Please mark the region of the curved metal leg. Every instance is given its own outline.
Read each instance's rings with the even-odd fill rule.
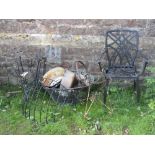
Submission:
[[[136,80],[134,80],[134,91],[136,91]]]
[[[139,82],[139,78],[137,78],[136,81],[136,87],[137,99],[137,103],[139,103],[140,99],[140,93]]]
[[[106,81],[104,88],[103,99],[103,104],[106,104],[107,94],[108,89],[109,81],[107,78]]]

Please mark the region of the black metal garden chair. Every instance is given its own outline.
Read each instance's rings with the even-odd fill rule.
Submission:
[[[137,31],[133,30],[120,30],[116,29],[118,30],[113,30],[107,31],[105,38],[105,47],[102,53],[98,63],[101,71],[102,71],[105,78],[105,82],[103,95],[104,99],[103,100],[104,104],[106,104],[107,93],[109,84],[110,81],[117,80],[132,80],[134,83],[134,87],[136,91],[137,97],[137,102],[139,102],[140,97],[139,78],[144,72],[147,65],[147,60],[145,59],[141,66],[142,66],[141,72],[137,70],[137,65],[139,62],[139,57],[143,57],[139,48],[139,35]],[[103,64],[102,63],[102,59],[103,61],[107,60],[107,65]],[[103,57],[106,56],[105,58]]]

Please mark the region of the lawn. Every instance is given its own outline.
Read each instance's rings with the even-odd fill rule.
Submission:
[[[154,89],[155,80],[152,78],[146,78],[142,87],[141,92],[141,100],[139,104],[137,104],[135,98],[135,94],[132,87],[121,87],[111,86],[107,101],[107,105],[105,107],[102,102],[102,95],[100,87],[95,95],[96,91],[92,92],[92,96],[94,95],[95,97],[87,103],[86,102],[75,105],[66,105],[62,106],[51,102],[50,111],[48,111],[51,115],[47,123],[45,120],[46,111],[43,110],[41,121],[39,121],[39,110],[36,114],[36,120],[32,117],[24,116],[21,109],[22,90],[19,86],[14,86],[9,84],[1,85],[0,94],[0,134],[3,135],[13,134],[18,135],[34,135],[38,134],[49,135],[102,135],[120,135],[125,134],[134,135],[155,134],[155,102],[153,99],[155,87]],[[42,106],[50,106],[43,103],[50,100],[48,94],[43,99],[43,95],[39,95],[38,104],[38,108],[43,102]],[[8,95],[7,93],[11,91],[20,91],[20,92],[15,95]],[[87,116],[85,115],[86,111],[88,112]],[[86,103],[87,105],[87,110],[86,109]],[[91,108],[88,110],[89,106]]]

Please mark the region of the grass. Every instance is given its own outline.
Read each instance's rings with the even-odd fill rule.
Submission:
[[[28,119],[24,117],[21,111],[21,104],[22,92],[14,96],[6,97],[6,94],[8,91],[21,90],[21,88],[17,86],[7,85],[2,85],[0,91],[0,134],[5,135],[11,134],[20,135],[26,134],[33,135],[37,134],[52,135],[86,135],[102,135],[120,135],[125,134],[138,135],[142,135],[155,134],[155,109],[150,107],[149,105],[151,101],[150,99],[146,99],[149,94],[149,92],[144,89],[142,92],[141,104],[136,104],[135,99],[135,95],[132,88],[118,88],[113,86],[109,89],[111,90],[107,100],[107,106],[103,106],[102,101],[102,97],[100,91],[97,95],[87,116],[88,117],[84,117],[86,103],[80,103],[76,106],[66,105],[64,106],[54,105],[51,111],[55,118],[49,120],[47,125],[44,121],[40,123],[39,121],[33,121],[33,119]],[[42,96],[40,95],[38,102],[42,102]],[[44,98],[45,102],[48,98],[48,95]],[[89,101],[88,106],[93,102]],[[39,112],[35,115],[39,116]],[[42,115],[45,116],[44,112]],[[151,85],[153,83],[148,83]]]

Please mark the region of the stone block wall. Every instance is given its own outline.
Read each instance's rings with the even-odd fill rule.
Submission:
[[[140,35],[140,47],[144,49],[144,53],[149,59],[149,65],[155,65],[155,20],[153,19],[108,19],[44,19],[4,19],[0,21],[0,82],[5,82],[9,76],[10,82],[15,83],[15,80],[12,75],[13,73],[13,68],[15,65],[15,58],[21,55],[24,60],[27,60],[34,57],[38,54],[41,56],[46,56],[49,63],[51,63],[51,66],[62,66],[70,68],[73,68],[73,63],[77,60],[81,60],[85,62],[89,70],[94,75],[99,73],[99,69],[96,63],[96,61],[101,50],[104,46],[104,42],[105,32],[108,30],[118,28],[126,28],[133,29],[138,31]]]

